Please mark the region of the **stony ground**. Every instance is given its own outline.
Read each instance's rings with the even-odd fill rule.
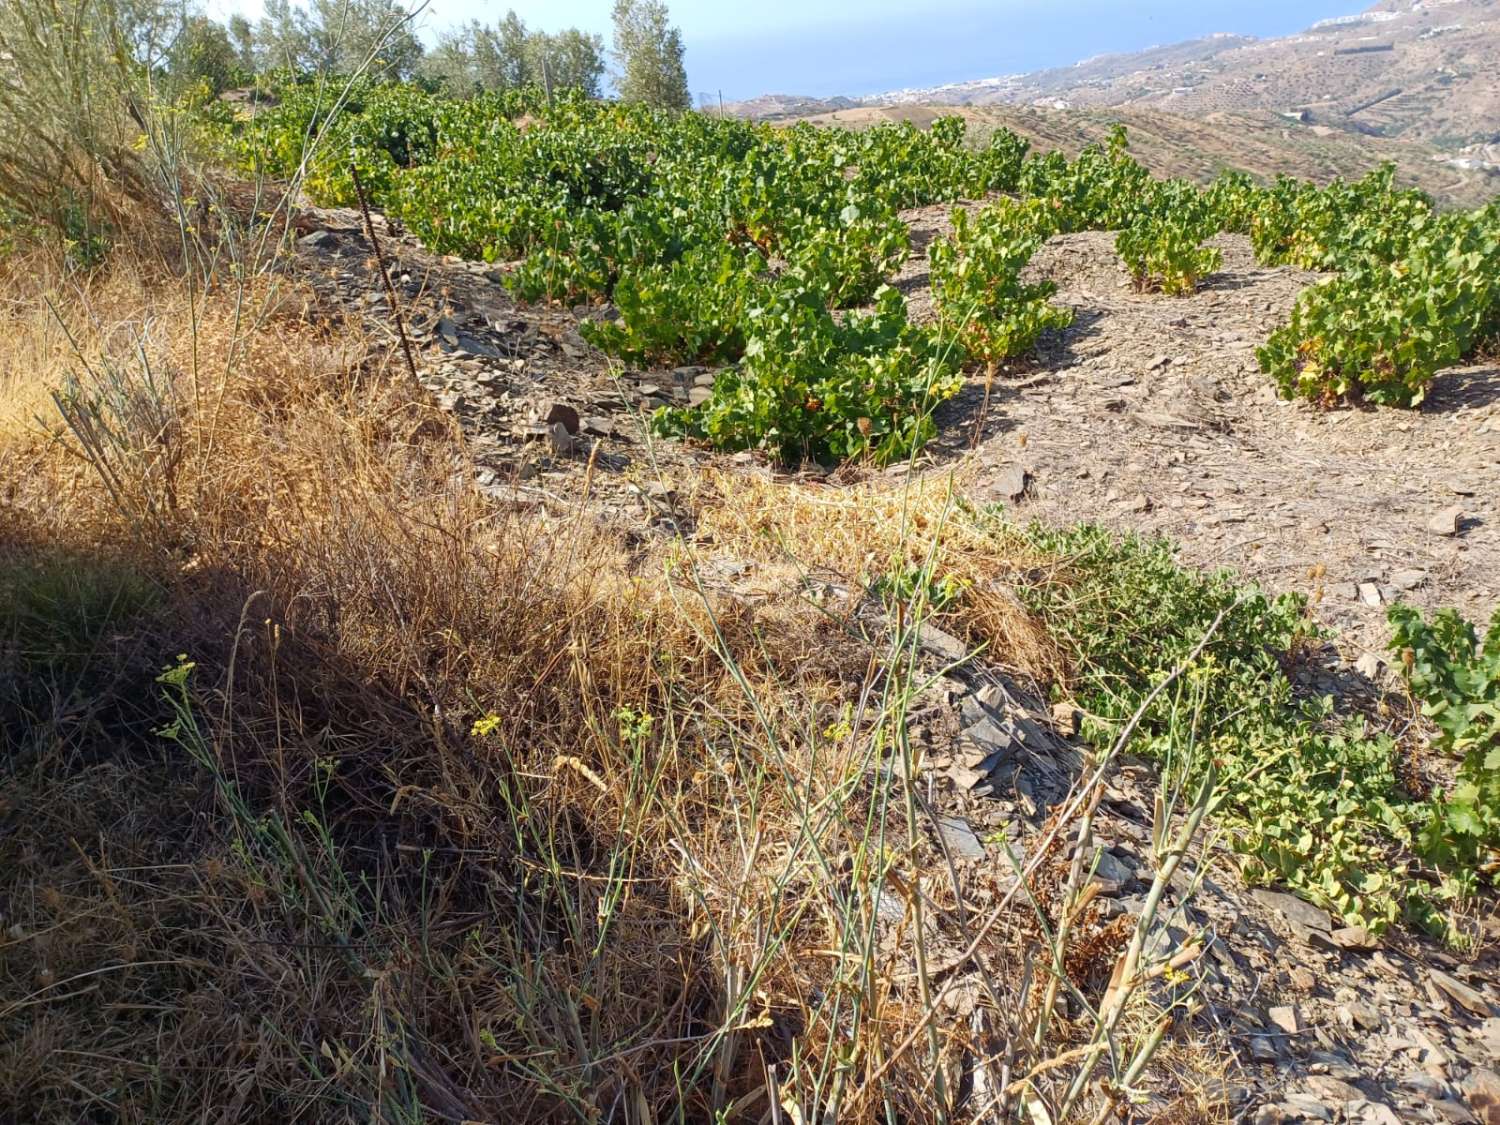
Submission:
[[[1277,401],[1252,354],[1313,275],[1256,266],[1243,239],[1224,237],[1224,268],[1201,293],[1181,300],[1132,293],[1106,233],[1054,238],[1032,264],[1077,312],[1075,323],[986,390],[977,380],[941,412],[942,436],[923,459],[922,472],[959,474],[971,493],[1014,505],[1019,518],[1102,524],[1172,537],[1189,564],[1231,567],[1271,589],[1307,591],[1367,690],[1380,690],[1385,605],[1396,597],[1488,618],[1500,590],[1500,366],[1446,372],[1422,411],[1321,411]],[[1172,932],[1202,926],[1211,940],[1195,967],[1204,1008],[1199,1033],[1222,1050],[1225,1068],[1205,1094],[1235,1121],[1500,1122],[1500,928],[1490,921],[1486,951],[1465,962],[1430,942],[1400,933],[1375,941],[1295,897],[1241,887],[1218,851],[1195,857],[1200,887],[1181,876],[1167,898]],[[750,455],[722,458],[646,439],[642,413],[664,402],[693,402],[712,383],[712,371],[627,372],[615,368],[580,338],[578,320],[602,312],[517,306],[497,283],[497,270],[434,255],[376,219],[413,335],[417,376],[470,433],[479,485],[511,503],[548,508],[588,504],[630,536],[691,530],[691,482],[704,462],[770,473]],[[968,666],[943,679],[914,720],[930,774],[934,840],[953,874],[955,901],[992,901],[1012,875],[998,841],[1024,852],[1045,815],[1066,793],[1081,760],[1044,706],[997,670]],[[1112,780],[1097,826],[1106,917],[1140,907],[1149,844],[1152,773],[1132,762]],[[372,332],[392,332],[389,310],[355,212],[318,211],[298,250],[325,300],[361,310]],[[945,227],[944,208],[910,213],[915,253],[898,280],[919,316],[926,300],[922,247]],[[955,967],[977,996],[982,966]],[[934,661],[946,662],[945,637],[934,635]]]

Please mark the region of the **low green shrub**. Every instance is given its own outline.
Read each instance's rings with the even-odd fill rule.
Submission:
[[[1073,310],[1048,303],[1056,287],[1052,282],[1022,282],[1021,273],[1051,229],[1047,206],[1039,202],[1018,203],[1004,198],[972,215],[962,207],[952,211],[952,233],[929,247],[930,269],[941,334],[956,344],[969,359],[989,365],[1031,349],[1044,329],[1063,329],[1073,322]]]
[[[1131,750],[1197,777],[1213,762],[1219,779],[1213,814],[1251,882],[1281,882],[1350,921],[1380,929],[1417,907],[1426,891],[1403,854],[1426,809],[1403,793],[1394,769],[1391,740],[1368,732],[1361,721],[1336,717],[1332,698],[1299,696],[1286,672],[1312,630],[1299,597],[1272,598],[1241,586],[1227,572],[1209,575],[1179,567],[1167,542],[1115,537],[1096,526],[1057,531],[1038,527],[1028,533],[1035,547],[1063,562],[1044,579],[1020,590],[1024,603],[1043,618],[1070,658],[1073,700],[1086,715],[1083,736],[1102,746],[1111,743],[1138,708],[1146,707]],[[1182,675],[1147,705],[1151,692],[1181,665]],[[1197,655],[1192,654],[1222,613],[1218,627]]]
[[[786,282],[768,289],[764,303],[748,312],[745,322],[746,345],[739,365],[720,372],[708,400],[695,408],[660,409],[653,420],[657,433],[694,438],[721,450],[767,449],[785,463],[809,459],[826,462],[868,457],[883,463],[909,456],[936,433],[931,411],[962,385],[953,357],[930,334],[910,325],[901,293],[887,286],[876,295],[874,311],[834,318],[823,292]]]
[[[766,284],[764,259],[757,254],[744,254],[729,246],[694,246],[674,263],[650,265],[623,273],[614,287],[613,300],[619,314],[613,322],[587,322],[580,329],[587,340],[602,350],[633,364],[727,363],[741,357],[745,343],[743,323],[748,307],[763,294]]]
[[[1493,883],[1500,872],[1500,609],[1492,616],[1482,644],[1473,625],[1452,609],[1439,610],[1429,622],[1413,607],[1397,604],[1388,611],[1393,632],[1389,647],[1397,654],[1409,688],[1436,729],[1435,747],[1459,759],[1456,782],[1449,792],[1433,794],[1432,817],[1417,835],[1419,852],[1454,881],[1453,890],[1462,897],[1472,896],[1481,877]]]
[[[1288,324],[1276,330],[1256,354],[1262,370],[1274,378],[1283,397],[1308,399],[1328,407],[1342,401],[1367,400],[1375,404],[1414,407],[1422,402],[1437,371],[1458,361],[1470,347],[1485,320],[1496,284],[1490,268],[1495,256],[1454,250],[1439,259],[1430,249],[1394,264],[1368,263],[1300,293]]]
[[[1185,296],[1195,292],[1201,280],[1218,269],[1222,261],[1221,249],[1200,245],[1216,233],[1217,225],[1211,215],[1195,216],[1176,213],[1164,215],[1146,215],[1139,218],[1117,236],[1116,249],[1131,274],[1135,289],[1140,292],[1155,290],[1174,296]]]

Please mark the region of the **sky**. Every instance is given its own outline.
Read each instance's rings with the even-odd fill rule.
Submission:
[[[1316,20],[1361,11],[1370,0],[1050,0],[861,0],[857,5],[844,0],[667,0],[673,22],[682,29],[691,91],[735,101],[765,93],[856,96],[907,87],[934,85],[1066,65],[1107,51],[1130,51],[1221,31],[1271,37],[1301,30]],[[423,36],[430,41],[444,27],[471,19],[494,22],[511,6],[534,29],[552,31],[573,25],[609,37],[611,0],[433,0],[420,19]],[[260,0],[209,0],[210,13],[222,18],[234,10],[257,17]]]

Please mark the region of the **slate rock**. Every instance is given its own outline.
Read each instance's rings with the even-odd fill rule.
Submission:
[[[570,436],[580,433],[581,421],[578,411],[568,404],[558,401],[544,401],[539,403],[534,412],[540,424],[547,426],[561,425]]]
[[[1428,529],[1436,534],[1448,537],[1458,536],[1464,516],[1463,508],[1456,506],[1451,506],[1435,514],[1428,522]]]
[[[1448,974],[1436,969],[1431,969],[1428,973],[1433,984],[1454,1001],[1475,1014],[1486,1017],[1493,1014],[1492,1007],[1481,993]]]
[[[1256,887],[1251,894],[1261,905],[1279,913],[1294,925],[1313,931],[1318,931],[1326,935],[1333,929],[1332,921],[1327,912],[1294,895]]]
[[[1005,498],[1013,503],[1020,500],[1024,495],[1030,480],[1030,475],[1024,467],[1017,465],[1010,465],[1001,470],[994,483],[994,490],[996,494]]]

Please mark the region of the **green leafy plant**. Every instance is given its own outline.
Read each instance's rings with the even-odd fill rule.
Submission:
[[[1216,224],[1210,215],[1199,218],[1177,214],[1142,216],[1116,237],[1116,249],[1130,272],[1137,291],[1158,290],[1172,296],[1185,296],[1194,292],[1202,279],[1218,269],[1222,261],[1222,251],[1215,247],[1205,247],[1200,244],[1215,233]]]
[[[1459,891],[1471,895],[1480,876],[1492,881],[1500,871],[1500,609],[1492,616],[1482,644],[1473,625],[1452,608],[1438,611],[1429,622],[1413,607],[1397,604],[1388,611],[1392,632],[1390,647],[1397,654],[1409,688],[1436,729],[1435,747],[1459,759],[1457,778],[1450,791],[1432,797],[1432,817],[1416,837],[1422,854],[1458,882]]]
[[[613,322],[587,322],[580,329],[587,340],[604,351],[635,364],[721,363],[737,359],[744,352],[744,320],[748,306],[763,293],[766,284],[764,260],[757,254],[746,255],[727,245],[694,247],[672,264],[656,264],[625,272],[613,289],[613,300],[619,315]]]
[[[1043,330],[1064,328],[1073,322],[1072,310],[1048,303],[1056,285],[1049,282],[1022,282],[1021,273],[1045,237],[1048,220],[1044,205],[1002,200],[972,215],[962,207],[952,211],[952,234],[931,244],[929,253],[933,290],[938,309],[940,329],[946,339],[954,341],[967,357],[990,366],[1032,348]]]
[[[1200,775],[1213,763],[1218,784],[1213,813],[1251,881],[1283,883],[1351,921],[1382,929],[1421,904],[1426,890],[1400,857],[1426,810],[1406,797],[1395,774],[1389,739],[1369,734],[1358,720],[1335,716],[1332,699],[1299,697],[1285,671],[1311,631],[1301,599],[1243,588],[1227,573],[1207,575],[1178,566],[1168,542],[1117,538],[1097,526],[1053,531],[1037,527],[1029,532],[1034,547],[1067,562],[1019,592],[1064,644],[1072,666],[1071,697],[1087,716],[1082,734],[1097,745],[1108,745],[1139,708],[1145,707],[1133,744],[1165,767]],[[1152,691],[1180,666],[1181,673],[1169,689],[1152,697]]]
[[[1302,397],[1326,406],[1363,399],[1380,405],[1419,406],[1438,370],[1459,361],[1479,331],[1492,298],[1494,254],[1458,249],[1439,258],[1427,251],[1399,263],[1363,265],[1301,293],[1288,324],[1277,330],[1256,353],[1262,370],[1274,377],[1284,398]]]
[[[841,321],[834,318],[821,292],[784,283],[767,291],[765,302],[747,315],[745,356],[737,366],[718,373],[710,398],[698,407],[659,410],[653,421],[659,433],[690,437],[725,450],[767,448],[783,462],[843,460],[868,456],[881,463],[908,456],[935,434],[930,412],[961,385],[953,359],[926,333],[909,324],[902,295],[888,286],[878,293],[872,313],[851,313]]]

